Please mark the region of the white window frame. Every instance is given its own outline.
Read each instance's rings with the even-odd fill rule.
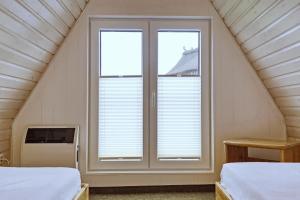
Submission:
[[[90,114],[90,122],[89,153],[89,168],[92,170],[99,170],[130,169],[134,170],[139,169],[144,169],[148,167],[148,143],[149,128],[148,121],[148,114],[149,110],[148,105],[148,68],[148,52],[147,48],[148,44],[148,24],[146,21],[134,20],[91,20],[91,37],[90,48],[91,46],[90,55],[90,62],[91,66],[90,71],[90,104],[89,108]],[[99,36],[99,30],[121,30],[125,31],[136,30],[141,30],[143,33],[143,67],[142,71],[143,83],[143,122],[143,160],[126,160],[120,161],[114,160],[100,161],[98,158],[98,113],[99,79],[99,72],[100,60],[98,56],[100,54],[99,43],[100,45]]]
[[[89,124],[88,147],[88,158],[87,163],[89,172],[120,172],[129,173],[168,172],[173,171],[179,172],[212,171],[213,167],[213,143],[211,131],[211,112],[212,108],[211,103],[211,35],[210,19],[192,18],[169,18],[165,17],[159,18],[132,17],[126,18],[106,18],[94,18],[90,19],[90,62],[89,85]],[[98,161],[98,103],[99,65],[99,39],[98,34],[100,29],[129,30],[134,29],[139,30],[143,30],[143,72],[144,114],[143,137],[144,135],[143,159],[140,161]],[[201,63],[201,130],[202,143],[201,145],[202,155],[201,159],[197,161],[191,160],[157,160],[156,109],[150,105],[156,105],[156,98],[154,103],[153,101],[152,94],[156,94],[157,74],[157,36],[156,32],[161,29],[168,30],[201,30],[201,56],[199,56]]]
[[[150,167],[154,169],[210,169],[210,128],[209,130],[210,122],[210,98],[210,91],[209,87],[210,83],[209,75],[209,55],[210,51],[209,36],[209,22],[202,20],[160,20],[151,22],[150,29],[150,44],[154,44],[150,48],[150,91],[157,99],[157,91],[158,63],[157,65],[158,59],[157,57],[158,53],[158,43],[157,34],[159,30],[190,31],[201,31],[201,41],[199,45],[199,51],[201,48],[199,59],[199,63],[201,63],[201,126],[201,142],[202,140],[201,149],[201,160],[195,160],[182,159],[174,160],[161,160],[157,158],[157,107],[150,109],[150,148]],[[156,101],[153,105],[157,105]]]

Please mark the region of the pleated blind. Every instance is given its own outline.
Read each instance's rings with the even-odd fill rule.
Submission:
[[[99,78],[99,142],[98,155],[100,159],[109,159],[124,158],[131,159],[142,158],[143,154],[143,81],[142,77],[117,78]]]
[[[177,158],[196,159],[200,159],[201,155],[201,78],[199,77],[158,77],[157,84],[157,143],[158,147],[157,152],[158,159],[172,159]]]

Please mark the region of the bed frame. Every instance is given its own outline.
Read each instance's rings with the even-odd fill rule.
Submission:
[[[79,192],[75,197],[74,200],[89,200],[89,185],[85,183],[84,182],[81,186],[81,190]]]
[[[215,190],[216,200],[232,200],[232,199],[228,193],[226,191],[221,185],[219,182],[216,182],[215,185]]]

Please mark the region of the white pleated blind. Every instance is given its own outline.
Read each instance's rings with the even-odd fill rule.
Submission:
[[[129,158],[135,159],[136,158],[142,158],[143,154],[143,77],[118,78],[99,78],[99,142],[98,155],[100,159]]]
[[[158,77],[157,84],[157,146],[158,144],[157,153],[158,159],[188,158],[195,159],[200,159],[201,155],[201,77]]]

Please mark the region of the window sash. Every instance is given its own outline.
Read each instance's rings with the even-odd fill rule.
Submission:
[[[142,78],[143,87],[143,93],[148,94],[148,85],[147,87],[148,77],[144,74],[147,72],[148,60],[148,56],[146,47],[148,46],[148,24],[146,21],[136,20],[102,20],[92,19],[90,26],[90,36],[91,40],[90,45],[90,94],[89,103],[90,119],[89,117],[90,124],[88,164],[89,171],[95,171],[99,170],[103,171],[118,170],[135,170],[146,169],[148,165],[148,132],[149,128],[148,121],[148,117],[147,113],[149,112],[147,105],[148,105],[148,98],[145,94],[142,98],[143,106],[143,117],[144,123],[142,128],[143,130],[143,156],[138,158],[134,157],[113,159],[111,157],[107,157],[100,159],[98,158],[99,132],[98,120],[99,108],[99,103],[98,99],[99,95],[99,80],[117,79],[122,78]],[[137,30],[142,31],[143,38],[142,41],[143,45],[142,62],[142,76],[100,76],[100,61],[99,56],[100,54],[99,43],[100,45],[99,30]]]
[[[150,60],[156,61],[150,63],[150,89],[152,96],[154,96],[155,103],[151,103],[150,116],[150,168],[155,169],[180,169],[184,170],[203,169],[211,169],[211,153],[210,146],[211,148],[210,127],[210,78],[208,75],[210,74],[209,67],[209,51],[210,47],[209,38],[209,24],[207,20],[158,20],[150,23],[150,43],[155,45],[151,47],[150,56]],[[200,86],[201,88],[201,142],[201,157],[195,156],[182,158],[181,156],[174,156],[162,158],[158,157],[158,115],[158,106],[159,102],[157,102],[159,93],[158,88],[158,78],[176,78],[176,76],[169,77],[171,76],[158,75],[157,63],[158,57],[158,32],[162,30],[167,31],[197,31],[201,32],[201,41],[199,45],[199,49],[200,53],[199,58],[199,63],[201,66],[199,75],[195,76],[181,76],[184,77],[189,78],[197,77],[202,73]]]

